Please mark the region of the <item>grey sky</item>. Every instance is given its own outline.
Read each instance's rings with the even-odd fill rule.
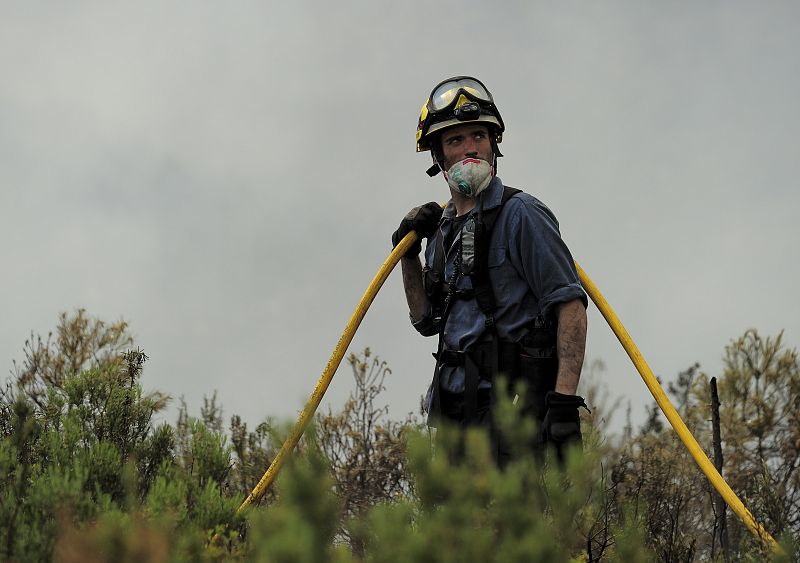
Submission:
[[[784,328],[791,347],[800,340],[800,322],[794,302],[798,243],[800,101],[800,8],[793,2],[505,2],[462,2],[3,2],[0,7],[0,223],[3,299],[0,358],[10,368],[30,330],[47,333],[61,311],[82,307],[107,321],[125,317],[149,357],[143,383],[186,399],[196,413],[203,395],[218,390],[227,416],[237,412],[253,423],[268,415],[290,417],[302,407],[361,294],[390,249],[389,236],[410,206],[448,196],[444,181],[425,177],[429,156],[415,154],[413,139],[419,108],[436,81],[455,74],[475,74],[491,88],[507,125],[499,174],[506,183],[535,194],[554,210],[574,255],[604,292],[657,374],[669,378],[696,361],[716,375],[725,344],[751,326],[771,335]],[[378,297],[351,348],[369,346],[393,367],[386,396],[396,417],[414,409],[430,378],[434,340],[418,337],[409,324],[399,276],[394,274]],[[587,358],[606,361],[605,377],[614,392],[630,399],[638,416],[650,396],[600,315],[591,307]],[[334,380],[327,399],[338,405],[352,386],[346,365]]]

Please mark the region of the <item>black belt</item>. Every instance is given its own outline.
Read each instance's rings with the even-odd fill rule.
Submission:
[[[453,367],[466,367],[468,357],[480,370],[482,379],[492,381],[492,347],[491,342],[482,342],[466,351],[443,350],[438,355],[437,359],[441,365]],[[499,371],[505,373],[513,378],[519,370],[520,362],[520,356],[526,356],[539,359],[547,359],[555,356],[555,346],[537,347],[529,347],[516,342],[500,341],[498,347],[498,365]]]
[[[478,369],[480,378],[490,381],[494,378],[492,371],[494,366],[492,355],[493,348],[491,342],[484,342],[472,347],[467,351],[443,350],[437,358],[441,365],[453,367],[466,367],[471,361]],[[501,340],[498,344],[498,370],[513,378],[519,370],[519,361],[523,348],[520,344]]]

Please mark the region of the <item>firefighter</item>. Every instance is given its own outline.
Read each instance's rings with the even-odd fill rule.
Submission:
[[[482,426],[489,430],[495,455],[502,467],[511,456],[493,422],[493,384],[501,374],[512,382],[523,379],[528,392],[521,399],[521,414],[534,417],[542,429],[530,447],[538,453],[551,443],[562,458],[565,445],[581,441],[578,409],[586,403],[576,393],[584,357],[587,297],[582,287],[570,252],[560,235],[558,222],[548,207],[532,195],[503,185],[496,171],[505,126],[489,90],[476,78],[460,76],[441,81],[433,90],[421,110],[416,137],[417,152],[431,151],[433,162],[427,173],[433,178],[441,171],[451,198],[443,210],[435,201],[414,208],[405,216],[391,238],[395,247],[409,231],[415,230],[420,238],[401,259],[404,287],[413,326],[424,336],[439,335],[433,379],[425,400],[431,426],[445,420],[463,427]],[[420,261],[421,239],[427,239],[424,260]]]

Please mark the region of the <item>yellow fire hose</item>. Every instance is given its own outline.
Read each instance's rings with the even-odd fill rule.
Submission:
[[[237,510],[240,512],[253,502],[258,502],[277,476],[290,453],[298,443],[321,401],[356,332],[373,300],[395,266],[408,249],[417,239],[416,233],[412,231],[402,239],[385,260],[370,283],[347,324],[323,371],[320,378],[289,436],[259,482]]]
[[[689,430],[665,393],[639,350],[615,313],[595,284],[577,262],[575,264],[583,287],[602,314],[628,355],[664,414],[683,443],[716,490],[740,519],[757,538],[770,546],[776,552],[782,552],[780,546],[769,533],[754,517],[722,477]]]
[[[629,356],[662,411],[703,472],[725,501],[754,535],[777,552],[782,552],[780,546],[763,526],[758,522],[718,472],[676,411],[628,333],[602,294],[586,273],[576,262],[576,267],[583,287],[596,305]],[[411,232],[402,239],[385,260],[369,285],[348,322],[318,382],[291,433],[259,482],[239,507],[239,513],[252,503],[260,500],[277,476],[287,458],[299,441],[320,403],[358,328],[373,300],[395,266],[408,249],[417,239],[416,232]]]

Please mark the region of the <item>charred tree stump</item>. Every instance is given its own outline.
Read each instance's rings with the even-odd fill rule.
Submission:
[[[712,558],[718,537],[724,560],[726,562],[730,561],[729,543],[726,519],[727,506],[722,497],[719,493],[715,493],[714,498],[715,513],[714,532],[714,538],[712,546]],[[710,381],[711,396],[713,448],[714,454],[714,464],[720,475],[722,475],[723,463],[723,456],[721,444],[720,419],[719,411],[720,403],[718,395],[716,378],[712,377]]]

